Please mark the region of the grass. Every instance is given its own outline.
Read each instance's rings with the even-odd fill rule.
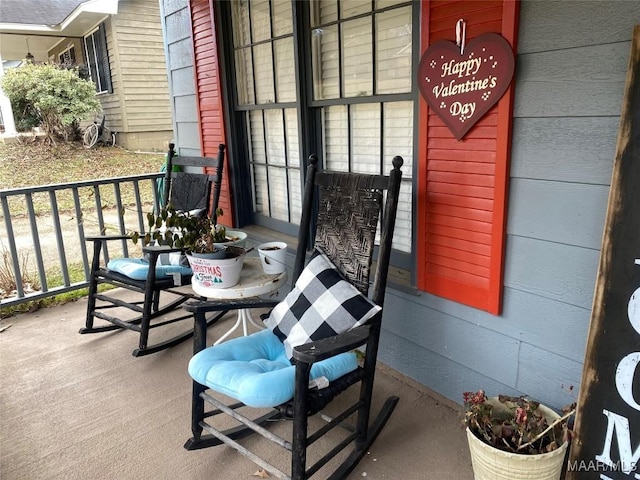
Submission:
[[[40,142],[26,143],[0,144],[0,189],[8,189],[125,176],[159,171],[164,161],[164,153],[141,153],[131,152],[118,147],[86,149],[79,143],[58,143],[51,146]],[[60,294],[54,297],[26,303],[11,307],[0,308],[0,318],[23,312],[74,300],[86,294],[86,288],[76,291]],[[0,291],[10,292],[16,288],[13,272],[6,258],[4,262],[0,261]],[[33,198],[35,213],[50,211],[49,197],[45,194],[35,194]],[[10,202],[10,214],[12,218],[22,216],[27,212],[22,197]],[[84,271],[81,263],[68,266],[71,283],[84,281]],[[60,212],[73,209],[73,200],[70,195],[57,194],[57,199]],[[58,268],[47,272],[47,280],[50,285],[62,284],[62,275]],[[23,283],[32,282],[35,289],[40,288],[37,284],[37,274],[29,272],[23,266]],[[141,187],[141,195],[144,201],[151,201],[151,184],[145,182]],[[103,196],[103,205],[113,203],[108,194]],[[80,195],[93,195],[91,189],[80,190]],[[27,259],[22,257],[21,262],[27,264]]]
[[[2,189],[25,187],[125,176],[159,171],[164,161],[164,154],[152,154],[131,152],[118,147],[86,149],[79,143],[60,143],[50,146],[41,142],[25,143],[0,144],[0,184]],[[36,213],[47,211],[51,207],[48,193],[33,194],[34,209]],[[56,194],[60,211],[70,211],[73,207],[73,198],[69,191]],[[12,217],[26,214],[26,207],[23,197],[11,199],[9,203]],[[151,201],[152,196],[150,184],[144,183],[141,193],[144,202]],[[80,196],[90,196],[94,194],[91,188],[80,189]],[[114,204],[113,195],[106,194],[103,199],[103,204]],[[122,198],[127,203],[133,199]]]

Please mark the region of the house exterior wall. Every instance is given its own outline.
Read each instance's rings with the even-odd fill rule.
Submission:
[[[384,363],[456,402],[461,402],[463,391],[483,388],[490,394],[527,394],[556,408],[575,400],[581,376],[595,282],[633,26],[640,20],[640,1],[611,2],[561,0],[523,0],[520,5],[515,81],[515,95],[504,266],[503,309],[499,316],[417,290],[390,288],[387,293],[379,359]],[[187,0],[162,0],[172,85],[172,104],[177,143],[183,149],[199,153],[199,128],[195,105],[194,75]],[[595,27],[592,19],[603,19]]]
[[[162,32],[160,25],[160,12],[158,2],[154,0],[120,0],[118,14],[105,19],[105,26],[113,92],[99,94],[98,98],[102,105],[106,120],[106,126],[113,131],[118,132],[117,141],[118,145],[131,150],[158,151],[165,151],[173,135],[168,83]],[[55,61],[59,53],[67,49],[71,41],[76,47],[78,65],[85,65],[83,38],[65,38],[49,52],[49,57]]]
[[[137,150],[166,150],[173,135],[167,74],[165,63],[162,31],[160,26],[160,14],[159,5],[156,0],[120,0],[118,15],[111,17],[111,41],[108,37],[108,46],[115,46],[115,52],[108,54],[114,57],[116,69],[112,68],[112,76],[119,83],[114,82],[114,93],[118,86],[117,95],[122,111],[118,117],[116,104],[106,107],[114,112],[115,130],[124,132],[118,139],[119,144],[127,148]],[[110,118],[109,111],[106,119]],[[122,130],[117,129],[121,124]]]
[[[506,245],[503,312],[499,317],[427,294],[412,295],[393,290],[388,293],[380,356],[383,362],[459,403],[462,391],[482,388],[491,393],[526,393],[557,408],[578,398],[575,390],[571,395],[567,389],[580,383],[613,160],[633,25],[640,19],[640,4],[636,2],[526,1],[521,2],[515,81],[515,98]],[[596,27],[588,27],[593,18],[607,19]]]

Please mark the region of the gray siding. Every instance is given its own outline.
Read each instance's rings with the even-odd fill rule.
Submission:
[[[571,395],[567,389],[580,383],[619,120],[633,26],[640,21],[640,1],[605,2],[524,0],[521,5],[517,66],[505,267],[504,309],[499,317],[423,293],[414,295],[393,291],[388,296],[381,349],[381,361],[461,404],[462,391],[484,388],[491,394],[526,393],[556,408],[577,399],[577,390]]]
[[[193,66],[193,57],[188,4],[187,0],[160,0],[161,14],[165,44],[165,53],[167,60],[167,68],[170,79],[170,95],[173,121],[174,141],[183,155],[201,155],[199,126],[197,112],[195,85],[195,76]]]

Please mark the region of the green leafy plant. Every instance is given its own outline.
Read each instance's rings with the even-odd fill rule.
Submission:
[[[522,454],[532,454],[547,453],[558,448],[567,440],[569,433],[567,421],[575,412],[575,404],[563,408],[563,415],[550,423],[541,410],[539,402],[534,401],[525,396],[516,397],[501,395],[497,397],[498,403],[491,401],[482,389],[476,392],[464,392],[465,418],[465,424],[476,436],[487,444],[504,451]]]
[[[79,120],[99,111],[102,107],[97,99],[95,87],[91,81],[80,78],[77,69],[66,69],[53,64],[26,63],[20,67],[8,70],[3,77],[1,85],[3,90],[11,101],[14,111],[18,112],[18,125],[33,125],[35,118],[41,124],[49,140],[53,143],[58,137],[67,140],[74,139],[77,134]]]
[[[205,215],[199,216],[189,212],[177,211],[173,206],[169,205],[160,210],[157,214],[151,212],[147,214],[147,219],[149,231],[143,235],[138,232],[129,233],[135,244],[141,239],[144,246],[155,243],[185,250],[189,252],[200,253],[208,253],[217,251],[216,243],[222,243],[228,241],[225,226],[213,223],[210,218]],[[222,215],[222,210],[218,208],[217,215]]]

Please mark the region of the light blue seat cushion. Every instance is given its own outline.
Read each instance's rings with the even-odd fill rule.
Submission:
[[[276,406],[291,400],[294,395],[295,368],[287,357],[282,343],[269,329],[243,337],[239,337],[206,349],[196,354],[189,363],[188,370],[191,377],[200,384],[240,401],[249,406],[259,408]],[[311,371],[311,380],[323,376],[331,382],[357,368],[357,357],[352,351],[313,364]]]
[[[149,263],[142,259],[132,258],[121,258],[108,261],[107,268],[111,271],[116,272],[135,280],[146,280],[149,266]],[[156,278],[163,278],[170,277],[175,273],[182,275],[191,275],[192,272],[190,268],[182,265],[162,265],[158,264],[156,267]]]

